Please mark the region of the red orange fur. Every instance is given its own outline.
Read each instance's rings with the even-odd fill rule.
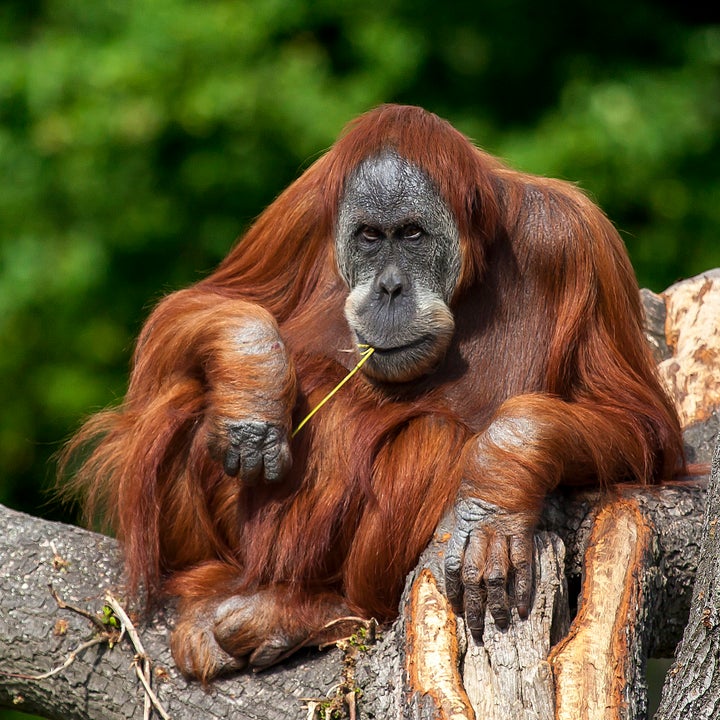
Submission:
[[[385,620],[394,616],[405,576],[431,537],[438,520],[460,492],[473,494],[507,509],[536,518],[546,492],[560,483],[654,482],[670,476],[683,463],[680,429],[673,407],[659,385],[644,339],[638,288],[622,242],[608,219],[573,185],[514,172],[474,146],[447,123],[417,108],[384,106],[355,120],[332,148],[271,204],[213,274],[198,284],[164,299],[148,319],[138,344],[125,403],[89,421],[69,450],[96,443],[75,481],[87,489],[90,511],[105,511],[124,545],[130,582],[143,582],[152,598],[170,592],[184,597],[186,606],[240,593],[280,587],[287,598],[283,612],[310,628],[327,621],[328,610],[313,614],[312,598],[322,593],[323,605]],[[292,441],[293,467],[284,482],[247,487],[227,474],[208,449],[213,413],[242,417],[248,397],[259,392],[294,410],[284,420],[290,430],[357,362],[342,308],[348,291],[336,272],[333,241],[336,212],[347,176],[362,160],[389,148],[426,171],[454,214],[461,235],[463,272],[452,303],[456,334],[441,371],[396,391],[375,387],[359,373]],[[273,317],[290,357],[270,378],[232,348],[238,326]],[[253,640],[228,648],[234,654],[248,652]]]

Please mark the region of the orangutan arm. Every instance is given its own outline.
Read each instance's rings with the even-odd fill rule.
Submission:
[[[174,293],[164,300],[152,314],[139,341],[128,396],[129,402],[149,403],[170,384],[192,377],[200,382],[204,395],[204,415],[202,427],[210,453],[222,462],[226,473],[252,484],[262,477],[269,482],[279,481],[290,467],[291,459],[288,439],[295,396],[295,372],[274,318],[259,305],[196,289]]]
[[[510,609],[515,605],[521,618],[528,617],[533,583],[533,534],[542,509],[545,495],[560,483],[582,484],[649,476],[652,459],[646,458],[631,417],[611,408],[567,402],[540,394],[519,396],[505,402],[488,428],[468,441],[463,452],[464,476],[455,510],[456,526],[447,548],[445,561],[447,593],[457,612],[465,615],[469,628],[476,639],[482,638],[486,606],[499,627],[506,627],[510,620]]]

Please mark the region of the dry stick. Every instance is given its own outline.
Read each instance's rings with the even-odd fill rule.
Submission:
[[[356,720],[356,696],[354,690],[346,693],[344,697],[345,703],[348,709],[349,715],[349,720]]]
[[[316,413],[345,385],[360,369],[375,351],[375,348],[365,344],[360,344],[361,352],[360,360],[355,366],[308,414],[298,425],[290,435],[293,439]]]
[[[62,599],[54,588],[52,584],[48,584],[49,592],[57,604],[60,609],[66,609],[82,616],[91,621],[100,632],[106,634],[108,633],[108,627],[97,615],[82,608],[70,604]]]
[[[170,720],[170,717],[163,707],[150,685],[150,661],[138,634],[132,622],[125,611],[113,595],[108,592],[105,597],[106,602],[120,620],[136,652],[134,663],[136,673],[145,690],[145,717],[149,719],[150,701],[164,720]]]
[[[37,675],[30,675],[0,671],[1,676],[13,679],[33,681],[39,681],[47,679],[59,673],[71,665],[80,653],[93,646],[104,643],[108,641],[107,635],[99,636],[83,643],[69,653],[64,663],[43,674]]]
[[[113,638],[114,632],[109,630],[107,625],[91,612],[65,602],[50,583],[49,591],[60,609],[66,609],[76,613],[91,621],[101,633],[101,634],[81,644],[70,653],[63,664],[39,675],[30,675],[18,673],[10,673],[0,670],[0,675],[12,679],[35,681],[45,680],[59,673],[71,665],[80,653],[93,646],[105,643],[119,644],[126,632],[136,652],[133,663],[138,677],[145,690],[144,699],[144,719],[149,720],[152,705],[164,720],[171,720],[150,685],[150,660],[132,622],[123,608],[110,592],[106,593],[105,601],[112,609],[116,617],[120,620],[121,628],[117,638]]]
[[[91,621],[96,628],[101,634],[81,644],[69,653],[64,663],[44,673],[37,675],[32,675],[0,671],[0,675],[7,678],[32,681],[40,681],[51,677],[59,673],[71,665],[77,658],[80,653],[93,646],[112,641],[112,634],[104,623],[94,614],[84,609],[65,602],[58,594],[53,585],[49,583],[48,587],[51,595],[60,609],[67,609]]]

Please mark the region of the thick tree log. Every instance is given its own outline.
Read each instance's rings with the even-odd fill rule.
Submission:
[[[656,720],[712,720],[720,716],[720,674],[717,669],[720,656],[720,579],[717,574],[720,560],[720,445],[718,441],[714,457],[702,532],[702,545],[689,620],[674,662],[668,674]]]
[[[568,549],[565,566],[572,586],[576,586],[579,567],[600,496],[589,493],[553,496],[544,522],[556,531],[541,533],[537,540],[538,584],[530,619],[500,633],[488,619],[483,646],[478,647],[455,619],[444,597],[441,564],[446,530],[442,527],[408,582],[399,619],[377,644],[355,654],[353,673],[348,674],[342,649],[305,653],[265,673],[239,675],[215,682],[208,692],[178,675],[168,652],[166,618],[158,615],[140,626],[143,643],[163,681],[156,682],[158,695],[174,719],[197,717],[278,718],[307,716],[308,705],[354,687],[363,690],[357,706],[358,717],[395,717],[450,718],[473,717],[472,706],[481,718],[552,718],[554,693],[547,652],[567,626],[567,604],[562,569],[563,541]],[[40,520],[0,507],[0,653],[0,671],[36,675],[60,665],[74,648],[94,635],[90,622],[70,611],[58,608],[47,587],[51,583],[63,600],[95,612],[101,610],[107,588],[123,597],[118,548],[113,540],[77,528]],[[87,649],[65,670],[45,680],[13,679],[0,675],[0,706],[13,706],[55,718],[142,718],[142,690],[132,668],[133,652],[125,641],[111,650],[105,644]],[[661,610],[653,630],[656,650],[675,646],[686,623],[698,547],[704,500],[702,482],[677,487],[627,490],[623,502],[630,496],[656,529],[659,554],[665,559],[656,578]]]
[[[463,665],[463,676],[466,688],[478,717],[496,720],[512,717],[524,720],[553,720],[555,701],[551,666],[548,659],[551,646],[567,632],[570,620],[564,569],[565,544],[553,533],[542,533],[536,537],[535,560],[536,587],[530,617],[524,623],[515,615],[513,624],[504,632],[500,631],[489,621],[483,645],[477,645],[468,636],[468,646]]]
[[[592,530],[585,559],[585,577],[579,611],[568,635],[554,649],[551,658],[556,684],[557,720],[585,720],[644,717],[646,713],[646,693],[645,670],[646,646],[649,639],[648,623],[654,594],[649,592],[657,573],[657,546],[653,530],[634,500],[621,500],[609,504],[599,512]]]
[[[51,583],[61,599],[95,613],[102,610],[105,592],[109,589],[122,598],[121,565],[116,541],[73,527],[41,520],[0,507],[0,672],[39,675],[63,664],[71,651],[96,634],[91,622],[71,611],[59,609],[47,586]],[[343,653],[339,650],[301,655],[268,672],[220,680],[207,690],[196,683],[187,683],[176,670],[169,652],[166,619],[161,614],[139,626],[142,641],[153,662],[157,695],[174,720],[204,718],[265,718],[283,720],[289,717],[305,717],[309,698],[327,698],[343,680]],[[60,720],[88,719],[111,720],[143,717],[143,691],[132,667],[134,652],[126,640],[111,649],[105,644],[87,649],[65,670],[45,680],[14,679],[0,674],[0,706],[10,707]]]
[[[507,632],[498,631],[488,614],[482,646],[476,645],[460,620],[457,628],[446,619],[453,616],[443,594],[434,592],[443,585],[441,564],[446,525],[442,525],[405,590],[400,620],[385,638],[396,654],[386,646],[382,652],[383,664],[392,656],[397,676],[403,678],[402,690],[375,702],[376,688],[388,680],[377,676],[372,653],[358,667],[364,694],[363,706],[369,717],[445,718],[473,718],[538,720],[548,718],[641,718],[646,710],[645,653],[671,655],[687,622],[704,508],[704,480],[697,481],[659,488],[625,488],[622,492],[604,496],[597,493],[559,494],[552,497],[543,520],[548,531],[536,536],[536,587],[529,621],[515,620]],[[566,577],[571,587],[580,587],[581,560],[590,542],[595,579],[584,582],[579,613],[566,641],[548,656],[551,647],[565,635],[575,598],[567,592]],[[615,569],[620,571],[613,589],[602,579]],[[432,629],[432,643],[415,641],[429,625]],[[413,598],[429,597],[427,605],[419,608]]]

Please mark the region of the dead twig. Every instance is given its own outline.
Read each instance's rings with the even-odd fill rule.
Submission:
[[[58,666],[47,672],[37,675],[32,675],[17,673],[11,673],[0,670],[0,675],[13,679],[33,681],[39,681],[47,679],[59,673],[64,670],[72,664],[80,653],[93,646],[106,643],[109,639],[105,636],[96,636],[90,640],[86,641],[70,652],[65,661],[62,665]]]
[[[94,614],[82,608],[69,604],[62,599],[51,584],[48,584],[49,591],[59,608],[68,610],[84,617],[92,622],[99,634],[89,640],[82,643],[70,652],[62,664],[44,673],[34,675],[19,673],[11,673],[0,670],[0,675],[7,678],[32,681],[41,681],[58,674],[70,666],[82,652],[93,646],[107,643],[111,646],[120,639],[116,630],[110,627]],[[53,547],[53,551],[57,554]]]
[[[150,718],[151,704],[164,720],[170,720],[170,717],[161,704],[157,696],[151,688],[150,659],[146,652],[135,627],[124,609],[113,595],[108,592],[105,597],[105,602],[109,605],[121,624],[135,650],[135,655],[133,663],[137,675],[145,691],[145,701],[144,718]]]
[[[51,584],[47,586],[59,609],[68,610],[85,618],[92,623],[97,633],[93,638],[82,643],[70,652],[62,664],[44,673],[35,675],[0,671],[1,676],[12,679],[32,681],[42,681],[58,674],[70,666],[82,652],[96,645],[107,644],[111,648],[120,642],[127,635],[135,651],[133,665],[144,690],[144,719],[149,720],[153,707],[164,720],[171,720],[151,686],[151,661],[143,646],[136,628],[119,602],[110,592],[106,592],[105,601],[106,605],[101,616],[69,603],[62,599]]]
[[[66,609],[88,619],[96,628],[101,633],[108,633],[108,625],[96,614],[79,607],[70,604],[63,600],[54,588],[52,584],[48,584],[49,592],[57,604],[60,609]]]

